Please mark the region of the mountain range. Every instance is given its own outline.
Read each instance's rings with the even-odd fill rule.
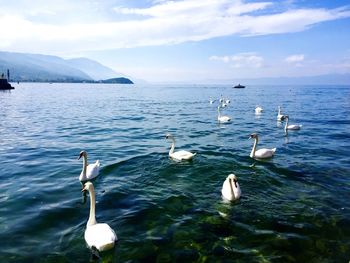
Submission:
[[[134,82],[122,73],[118,73],[96,61],[86,58],[80,58],[66,59],[56,56],[37,54],[6,52],[0,51],[0,73],[6,74],[8,68],[10,72],[10,81],[43,82],[95,82],[110,83],[131,84]],[[239,78],[238,76],[228,79],[217,80],[212,79],[196,80],[181,82],[168,82],[174,84],[209,84],[236,85],[240,83],[244,85],[333,85],[350,85],[350,74],[327,74],[327,75],[295,77],[277,77],[255,78]],[[143,84],[147,82],[140,80],[134,80],[139,84]],[[166,84],[167,82],[154,82],[159,83]]]
[[[6,73],[8,68],[10,72],[10,81],[17,81],[50,82],[104,82],[106,79],[109,84],[111,79],[113,79],[113,83],[133,83],[125,75],[118,73],[94,60],[84,58],[64,59],[57,56],[46,55],[9,52],[0,51],[0,73]]]

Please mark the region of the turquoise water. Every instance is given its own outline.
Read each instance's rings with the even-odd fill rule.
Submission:
[[[102,254],[102,261],[109,262],[349,262],[350,255],[350,88],[338,86],[293,86],[279,87],[253,86],[238,90],[223,86],[161,86],[151,87],[81,84],[20,84],[12,92],[0,92],[0,135],[0,262],[86,262],[92,259],[84,240],[84,233],[89,211],[89,201],[84,202],[78,178],[83,164],[77,160],[80,150],[86,150],[90,161],[101,160],[101,174],[95,181],[97,222],[107,222],[117,233],[119,240],[114,250]],[[236,174],[242,190],[242,198],[233,204],[223,201],[221,195],[222,184],[229,173]],[[177,138],[177,148],[198,152],[192,162],[177,163],[168,158],[169,142],[164,139],[168,131]],[[253,131],[259,134],[259,147],[277,148],[275,157],[266,161],[255,161],[249,157],[253,141],[247,139]],[[233,119],[232,124],[218,125],[216,106],[208,103],[209,97],[219,98],[221,94],[229,98],[232,103],[223,111]],[[282,112],[290,116],[290,124],[303,124],[301,131],[289,132],[288,138],[276,120],[278,104],[282,106]],[[258,103],[265,109],[261,116],[255,116],[254,109]]]

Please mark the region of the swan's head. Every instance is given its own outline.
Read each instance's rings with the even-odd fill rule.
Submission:
[[[165,137],[165,139],[174,139],[174,137],[169,133],[167,133]]]
[[[234,174],[230,174],[227,178],[232,185],[232,181],[237,189],[237,186],[238,188],[237,183],[238,181],[236,176]]]
[[[85,183],[82,189],[82,192],[87,191],[89,191],[93,189],[93,184],[92,183],[88,181],[88,182]]]
[[[285,119],[289,119],[289,116],[288,115],[284,115],[281,117],[281,121],[284,121]]]
[[[81,151],[79,155],[78,160],[82,157],[85,156],[86,158],[87,154],[86,151]]]
[[[252,133],[249,138],[250,139],[258,139],[258,134],[256,133]]]

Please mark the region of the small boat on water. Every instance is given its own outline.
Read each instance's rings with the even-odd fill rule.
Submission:
[[[237,85],[232,88],[245,88],[245,86],[240,84]]]

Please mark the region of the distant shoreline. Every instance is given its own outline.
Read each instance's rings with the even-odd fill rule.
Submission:
[[[49,83],[47,84],[56,83],[78,83],[97,84],[135,84],[130,79],[124,78],[118,78],[116,79],[112,79],[96,81],[90,80],[44,80],[46,81],[40,80],[18,80],[20,81],[14,80],[9,81],[12,83]]]

